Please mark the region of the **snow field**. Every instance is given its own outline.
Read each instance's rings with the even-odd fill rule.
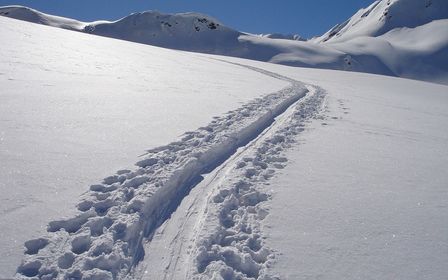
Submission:
[[[322,119],[313,120],[304,132],[298,135],[298,146],[287,153],[288,165],[281,171],[282,175],[271,178],[272,198],[265,203],[270,213],[262,222],[266,245],[276,251],[276,262],[268,269],[269,274],[284,279],[444,279],[447,272],[448,225],[444,221],[448,220],[447,201],[448,131],[446,127],[447,120],[448,90],[447,86],[396,78],[335,71],[304,69],[291,70],[277,65],[267,65],[256,62],[246,62],[250,65],[263,68],[311,84],[317,84],[327,91],[326,108]]]
[[[156,147],[170,142],[186,131],[193,130],[211,120],[213,116],[220,115],[253,99],[278,90],[288,85],[286,81],[265,77],[259,73],[192,54],[79,33],[0,17],[0,32],[3,38],[0,50],[0,158],[2,162],[0,188],[0,228],[0,277],[8,278],[13,276],[22,259],[25,241],[37,238],[45,233],[49,221],[76,216],[76,204],[80,195],[89,189],[89,185],[120,169],[130,169],[142,153],[150,147]]]
[[[179,141],[150,150],[143,160],[138,161],[136,170],[120,170],[114,175],[105,178],[101,184],[92,185],[78,205],[79,214],[75,217],[67,220],[49,222],[48,235],[35,240],[28,241],[27,256],[18,270],[18,277],[62,278],[67,277],[105,277],[110,279],[124,277],[140,261],[145,257],[142,243],[144,239],[150,238],[155,229],[167,219],[190,189],[200,179],[200,175],[212,170],[223,162],[240,147],[245,145],[273,122],[276,117],[305,95],[306,90],[300,83],[284,78],[292,83],[289,87],[248,103],[236,110],[228,112],[225,116],[216,118],[207,126],[192,132],[187,132]]]

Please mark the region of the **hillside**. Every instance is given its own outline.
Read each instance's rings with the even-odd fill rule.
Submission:
[[[349,19],[343,23],[337,25],[323,35],[312,39],[315,42],[339,42],[362,37],[377,37],[398,28],[408,28],[410,29],[425,25],[435,20],[448,19],[448,2],[441,0],[380,0],[374,2],[372,5],[359,11]]]

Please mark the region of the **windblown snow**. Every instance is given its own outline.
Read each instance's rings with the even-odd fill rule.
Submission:
[[[259,36],[235,31],[210,17],[194,13],[167,15],[156,12],[137,13],[114,22],[85,23],[47,15],[18,6],[2,8],[0,13],[42,25],[1,17],[0,76],[0,159],[2,163],[0,189],[0,278],[35,279],[230,279],[241,280],[314,279],[443,279],[447,274],[448,223],[448,178],[446,171],[448,164],[448,89],[446,85],[362,73],[294,67],[212,54],[223,54],[298,66],[320,67],[378,73],[446,83],[446,3],[442,1],[380,0],[323,36],[302,42],[298,36],[268,35]],[[182,52],[148,45],[206,53]]]
[[[344,23],[337,25],[323,35],[306,41],[298,35],[286,35],[278,34],[256,35],[238,31],[226,26],[210,16],[195,13],[173,14],[164,14],[154,11],[136,13],[113,22],[101,21],[88,23],[46,15],[35,10],[18,6],[0,7],[0,15],[33,22],[104,36],[174,49],[239,57],[293,66],[363,72],[408,78],[448,84],[448,31],[448,2],[444,0],[378,0],[368,7],[359,11]],[[409,38],[426,44],[409,44]]]

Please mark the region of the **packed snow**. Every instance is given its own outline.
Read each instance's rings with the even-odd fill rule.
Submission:
[[[448,84],[448,4],[447,0],[380,0],[374,2],[371,6],[361,10],[345,22],[336,26],[323,35],[306,41],[298,35],[284,35],[278,34],[256,35],[238,31],[226,26],[215,19],[206,15],[194,13],[172,14],[164,14],[154,11],[135,13],[113,22],[103,21],[88,23],[47,15],[26,7],[12,6],[0,8],[0,15],[33,22],[104,36],[175,49],[232,56],[293,66],[363,72],[408,78]],[[409,38],[425,44],[409,44]]]
[[[320,42],[307,42],[239,33],[204,15],[194,14],[165,15],[153,12],[137,13],[116,22],[83,23],[45,15],[23,7],[2,8],[1,13],[24,19],[39,15],[31,21],[39,25],[0,16],[0,30],[5,43],[0,46],[0,160],[2,164],[0,235],[0,278],[33,279],[264,279],[442,279],[447,275],[448,221],[448,177],[445,171],[448,166],[448,86],[370,74],[292,67],[238,58],[177,51],[85,34],[84,30],[126,35],[139,39],[135,26],[167,35],[177,20],[176,35],[182,37],[191,27],[201,40],[221,31],[231,35],[222,42],[253,47],[262,60],[287,64],[361,71],[367,64],[371,72],[445,82],[447,36],[443,31],[446,25],[443,1],[430,0],[421,11],[409,18],[415,25],[399,20],[378,24],[375,19],[386,8],[394,18],[401,16],[397,9],[418,2],[411,0],[378,1],[353,17],[361,16],[359,30],[353,20],[338,29],[341,34]],[[160,30],[154,27],[158,20],[164,21]],[[214,50],[203,48],[206,53],[221,53]],[[191,48],[203,47],[200,40]]]

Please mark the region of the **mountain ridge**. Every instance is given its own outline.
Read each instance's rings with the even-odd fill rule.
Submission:
[[[0,15],[31,22],[97,35],[167,48],[188,51],[238,57],[292,66],[362,72],[408,78],[439,83],[448,84],[448,37],[443,30],[448,30],[448,3],[441,0],[381,0],[375,2],[366,9],[362,9],[344,23],[337,25],[321,36],[305,41],[297,35],[288,35],[276,34],[256,35],[238,31],[226,26],[212,17],[198,13],[165,14],[155,11],[135,13],[115,21],[105,21],[83,22],[45,14],[30,8],[19,6],[9,6],[0,8]],[[425,44],[404,44],[403,42],[413,41],[412,37]]]

